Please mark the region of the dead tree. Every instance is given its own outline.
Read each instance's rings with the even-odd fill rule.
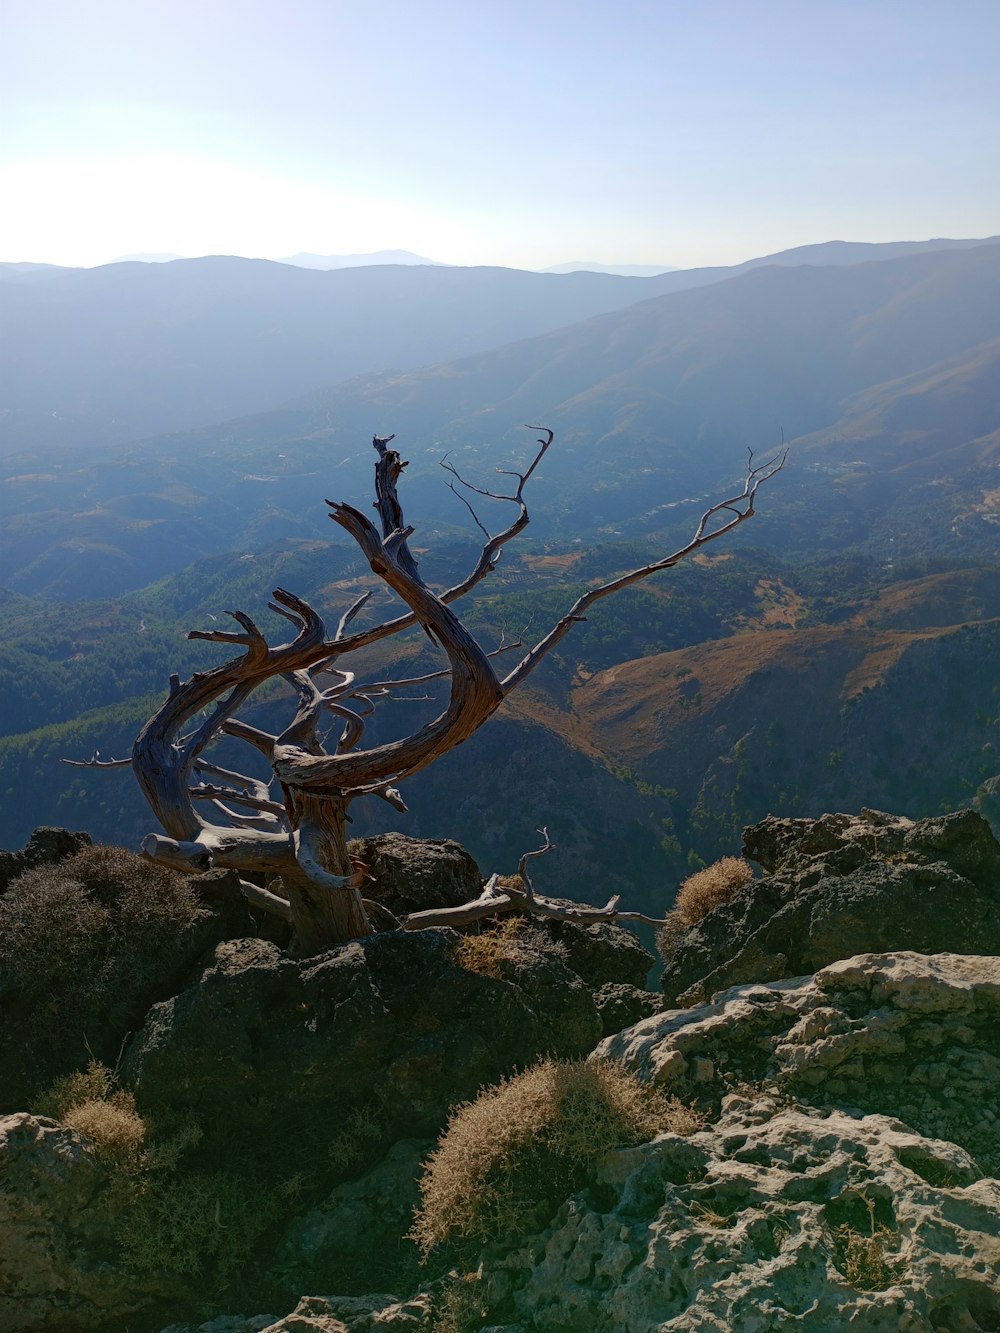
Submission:
[[[376,795],[405,811],[396,783],[413,776],[474,734],[596,602],[679,562],[752,517],[758,489],[784,466],[784,452],[758,465],[750,454],[742,490],[707,509],[688,543],[671,554],[587,591],[506,675],[497,671],[498,653],[485,652],[451,608],[493,571],[504,547],[528,525],[525,488],[552,442],[554,433],[543,427],[528,427],[542,433],[525,472],[500,472],[516,481],[509,495],[474,487],[445,460],[452,488],[462,497],[486,539],[473,569],[459,584],[437,594],[423,581],[408,543],[413,530],[405,521],[396,489],[405,464],[387,439],[375,438],[375,502],[379,526],[349,504],[327,501],[332,519],[354,539],[374,573],[403,601],[405,613],[365,629],[354,626],[371,593],[366,593],[343,613],[332,637],[312,606],[280,587],[269,606],[296,628],[291,641],[272,647],[250,617],[240,611],[227,612],[239,629],[191,631],[187,637],[238,646],[242,654],[183,683],[173,675],[168,697],[135,739],[131,767],[164,832],[147,835],[141,849],[155,860],[193,871],[219,865],[264,880],[270,887],[242,879],[244,893],[255,904],[292,921],[299,953],[307,955],[375,931],[379,909],[363,900],[364,867],[352,863],[347,848],[348,807],[358,796]],[[366,721],[377,700],[414,681],[361,682],[341,664],[349,655],[419,624],[447,658],[448,703],[436,719],[402,739],[363,748]],[[256,689],[278,677],[292,684],[299,698],[295,716],[280,735],[268,734],[236,717]],[[274,776],[269,784],[211,763],[204,754],[223,735],[243,741],[263,754]],[[451,914],[462,922],[500,910],[547,911],[534,896],[525,872],[523,894],[488,884],[481,899]],[[468,493],[513,504],[517,514],[503,531],[490,535],[459,488]],[[329,715],[343,723],[337,742],[327,749],[319,730]],[[450,916],[430,913],[405,923],[411,928],[445,922]],[[586,917],[620,915],[616,900]],[[86,766],[108,767],[97,755]]]

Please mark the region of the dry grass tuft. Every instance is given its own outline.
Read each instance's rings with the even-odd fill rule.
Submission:
[[[110,1100],[91,1100],[74,1107],[66,1113],[63,1123],[91,1140],[99,1156],[124,1163],[137,1160],[146,1134],[146,1124],[136,1112],[133,1099],[126,1093],[118,1093]]]
[[[504,964],[515,964],[538,952],[532,946],[530,934],[526,932],[524,918],[517,916],[507,916],[478,933],[462,934],[457,944],[454,957],[457,964],[466,970],[499,979],[504,976]]]
[[[692,1133],[704,1122],[695,1112],[645,1084],[614,1062],[560,1062],[548,1059],[486,1091],[453,1114],[438,1147],[429,1160],[421,1186],[422,1200],[411,1235],[426,1254],[443,1243],[457,1241],[485,1242],[522,1233],[585,1182],[588,1168],[608,1150],[647,1141],[660,1132]]]
[[[477,1273],[452,1274],[443,1286],[435,1304],[434,1333],[474,1333],[483,1328],[485,1320],[489,1317],[490,1309],[484,1283]]]
[[[82,1134],[92,1142],[98,1154],[116,1168],[131,1170],[139,1166],[140,1153],[147,1133],[147,1127],[137,1111],[132,1094],[117,1087],[115,1076],[108,1066],[92,1060],[86,1068],[56,1081],[35,1103],[36,1113],[56,1120]]]
[[[62,1122],[66,1114],[76,1107],[93,1100],[106,1100],[114,1094],[115,1080],[113,1072],[105,1065],[92,1059],[84,1070],[74,1072],[57,1080],[33,1102],[33,1110],[38,1114]]]
[[[874,1202],[863,1194],[861,1198],[867,1209],[869,1220],[869,1231],[867,1236],[846,1223],[839,1226],[836,1233],[838,1264],[847,1282],[857,1290],[882,1290],[892,1285],[906,1268],[905,1260],[889,1259],[890,1249],[895,1240],[895,1234],[887,1227],[878,1224]]]
[[[680,938],[693,926],[715,908],[731,901],[743,887],[753,882],[754,874],[751,865],[743,858],[725,857],[689,877],[681,884],[674,907],[667,915],[666,922],[657,932],[657,945],[662,958],[669,962],[676,950]]]

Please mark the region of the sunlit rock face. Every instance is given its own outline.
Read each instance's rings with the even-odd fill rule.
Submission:
[[[861,955],[832,964],[809,977],[729,988],[705,1003],[656,1015],[600,1043],[598,1055],[620,1059],[642,1076],[679,1092],[717,1098],[739,1085],[771,1086],[783,1095],[821,1107],[848,1107],[897,1116],[917,1131],[963,1145],[987,1170],[996,1171],[1000,1156],[1000,957],[945,954],[929,956],[909,953]]]
[[[717,1123],[688,1139],[667,1135],[640,1147],[608,1154],[590,1190],[566,1203],[550,1228],[487,1269],[494,1291],[518,1317],[517,1328],[599,1333],[703,1333],[738,1329],[745,1333],[808,1329],[820,1333],[858,1328],[883,1333],[995,1328],[1000,1311],[1000,1184],[984,1177],[969,1154],[952,1144],[918,1135],[889,1117],[782,1107],[773,1098],[729,1096]]]

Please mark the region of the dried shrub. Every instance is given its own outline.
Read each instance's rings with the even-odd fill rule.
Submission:
[[[115,1076],[107,1066],[92,1059],[85,1068],[58,1079],[33,1102],[33,1109],[36,1114],[60,1121],[75,1108],[93,1100],[107,1100],[115,1094]]]
[[[590,1166],[609,1149],[647,1141],[661,1131],[692,1133],[703,1121],[684,1105],[645,1084],[614,1062],[560,1062],[549,1059],[481,1093],[477,1099],[455,1110],[436,1150],[429,1159],[421,1185],[422,1202],[410,1235],[426,1254],[441,1244],[464,1241],[481,1243],[522,1234],[585,1183]]]
[[[753,869],[745,859],[734,857],[725,857],[684,880],[679,889],[675,904],[657,933],[657,946],[662,958],[669,963],[676,951],[680,938],[693,926],[715,908],[731,901],[741,889],[754,880]]]
[[[499,979],[509,975],[511,966],[525,965],[538,959],[543,953],[565,955],[565,947],[552,941],[520,916],[512,915],[503,918],[478,932],[462,935],[456,945],[455,962],[466,970]]]
[[[109,1100],[97,1099],[84,1102],[74,1107],[65,1115],[63,1123],[87,1137],[93,1143],[98,1155],[107,1160],[124,1163],[137,1161],[146,1133],[146,1125],[136,1111],[134,1102],[129,1094],[123,1092],[113,1095]]]

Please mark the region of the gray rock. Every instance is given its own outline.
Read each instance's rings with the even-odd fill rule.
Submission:
[[[271,1269],[271,1279],[293,1294],[305,1291],[330,1291],[362,1293],[383,1284],[404,1291],[417,1284],[420,1268],[418,1247],[406,1240],[420,1196],[419,1185],[424,1163],[435,1144],[435,1139],[400,1139],[369,1173],[336,1187],[322,1205],[295,1219],[278,1244],[276,1260]]]
[[[564,945],[567,965],[595,990],[609,984],[619,984],[642,990],[655,960],[630,930],[609,921],[586,925],[554,919],[538,919],[537,925],[553,939]]]
[[[744,832],[744,853],[770,873],[745,887],[728,903],[715,908],[680,938],[663,975],[662,986],[667,1002],[694,1003],[723,988],[745,981],[769,981],[813,972],[837,960],[864,952],[899,950],[988,954],[1000,953],[1000,847],[983,818],[970,811],[917,822],[865,810],[860,816],[826,815],[816,820],[770,818]]]
[[[863,1329],[868,1333],[911,1333],[996,1327],[1000,1312],[1000,1183],[982,1177],[971,1157],[953,1145],[917,1136],[890,1118],[782,1108],[769,1099],[729,1097],[716,1124],[688,1139],[666,1134],[647,1145],[611,1153],[602,1162],[590,1194],[569,1199],[551,1227],[502,1258],[485,1258],[484,1274],[528,1329],[580,1333],[707,1333],[781,1333],[797,1329],[821,1333]]]
[[[587,1053],[601,1036],[591,992],[555,953],[535,948],[509,964],[503,980],[462,968],[455,958],[459,936],[447,929],[376,935],[301,961],[260,939],[219,944],[213,965],[179,997],[153,1007],[125,1059],[125,1076],[143,1107],[161,1121],[183,1124],[194,1117],[206,1132],[199,1152],[213,1167],[227,1165],[278,1182],[303,1171],[312,1184],[333,1183],[377,1160],[396,1139],[436,1135],[452,1105],[475,1096],[479,1088],[549,1052],[570,1057]]]
[[[905,953],[863,955],[835,963],[810,977],[733,987],[690,1009],[664,1011],[600,1043],[596,1055],[620,1060],[644,1078],[686,1095],[711,1096],[711,1089],[696,1079],[696,1060],[711,1060],[716,1100],[729,1088],[746,1083],[771,1086],[782,1094],[820,1106],[847,1106],[897,1116],[922,1133],[964,1145],[988,1171],[1000,1170],[1000,957]]]
[[[9,884],[27,870],[46,864],[54,864],[71,856],[92,843],[90,835],[84,832],[73,832],[61,828],[42,826],[34,830],[27,844],[20,852],[0,851],[0,894],[6,891]]]
[[[663,996],[658,992],[652,992],[630,985],[618,983],[609,983],[600,987],[595,994],[595,1001],[605,1037],[611,1035],[645,1018],[663,1010]]]
[[[0,1327],[7,1333],[108,1329],[148,1302],[150,1291],[113,1267],[115,1202],[109,1178],[88,1140],[51,1120],[22,1113],[0,1118],[0,1314]]]

